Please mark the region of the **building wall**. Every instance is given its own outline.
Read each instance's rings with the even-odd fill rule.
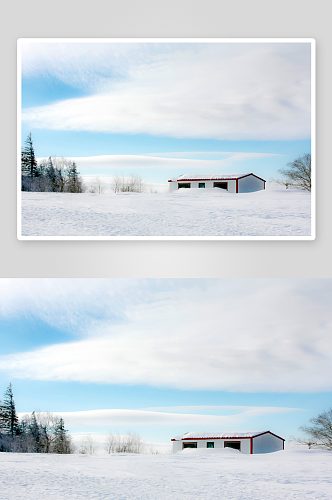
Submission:
[[[228,192],[235,193],[236,191],[236,180],[231,179],[233,180],[220,180],[210,181],[206,180],[198,181],[185,181],[169,182],[170,187],[169,188],[170,192],[172,192],[178,189],[178,183],[188,183],[192,184],[190,189],[198,189],[198,186],[200,182],[204,182],[205,184],[205,188],[199,188],[202,189],[209,189],[213,188],[213,183],[216,182],[227,182],[228,184]]]
[[[243,453],[250,454],[250,439],[245,439],[241,440],[241,452]]]
[[[182,450],[182,441],[173,441],[173,453],[174,453],[178,452]]]
[[[201,439],[196,441],[195,440],[183,441],[173,441],[173,453],[175,453],[182,450],[182,444],[187,442],[188,443],[197,442],[197,449],[207,449],[207,442],[214,442],[214,448],[224,448],[224,441],[241,441],[241,452],[248,454],[250,453],[250,439],[226,439],[228,440],[220,439],[209,439],[205,440]]]
[[[176,190],[177,188],[177,182],[170,182],[168,183],[169,185],[169,191],[172,192]]]
[[[252,192],[265,189],[264,188],[264,181],[263,181],[252,175],[246,177],[238,179],[238,192],[241,193],[245,193]]]
[[[260,453],[268,453],[283,450],[283,441],[276,437],[271,434],[267,433],[253,438],[253,453],[257,454]]]

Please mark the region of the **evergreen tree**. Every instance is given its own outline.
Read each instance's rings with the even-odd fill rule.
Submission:
[[[0,432],[3,427],[2,423],[4,418],[4,411],[1,399],[0,400]]]
[[[48,434],[46,426],[40,425],[40,436],[43,447],[43,450],[41,450],[45,453],[50,453],[51,436]]]
[[[62,173],[62,172],[61,168],[56,168],[56,172],[58,189],[59,192],[64,192],[65,190],[65,179]]]
[[[41,431],[36,418],[35,412],[33,412],[31,416],[31,421],[29,427],[29,433],[33,439],[34,445],[34,452],[39,453],[43,452],[43,447],[42,440]]]
[[[54,453],[61,454],[69,454],[70,452],[70,440],[68,436],[67,435],[68,429],[67,431],[64,427],[64,421],[61,417],[60,420],[56,423],[54,432],[53,451]]]
[[[45,177],[46,175],[47,164],[44,162],[40,162],[37,168],[36,176],[34,176],[40,178],[38,179]]]
[[[13,437],[17,433],[18,429],[18,418],[16,412],[14,399],[13,397],[12,384],[9,385],[4,395],[4,400],[0,407],[0,426],[5,432],[9,434]]]
[[[67,171],[67,175],[68,179],[67,184],[67,192],[74,193],[82,193],[83,191],[83,182],[81,177],[80,176],[75,162],[74,161]]]
[[[25,145],[22,149],[21,154],[21,167],[22,173],[32,178],[37,177],[38,175],[37,162],[33,146],[32,137],[31,132],[25,141]]]
[[[53,165],[52,158],[50,157],[49,156],[48,163],[46,171],[46,174],[49,180],[50,186],[50,190],[51,192],[55,192],[58,191],[57,186],[57,178],[56,171]]]

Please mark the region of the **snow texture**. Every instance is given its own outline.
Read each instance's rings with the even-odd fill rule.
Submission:
[[[229,174],[226,173],[222,174],[203,174],[199,175],[195,174],[191,175],[192,174],[183,174],[170,180],[173,182],[184,180],[211,180],[232,179],[238,179],[246,176],[251,174],[249,173],[233,173]]]
[[[96,500],[163,500],[194,499],[207,500],[224,498],[228,500],[330,500],[332,488],[332,453],[316,450],[292,450],[260,455],[246,455],[234,450],[219,452],[215,450],[186,450],[173,455],[139,455],[125,454],[103,455],[68,455],[0,453],[0,500],[44,500],[48,498],[55,500],[79,499]]]
[[[40,193],[22,192],[22,236],[99,237],[189,237],[256,236],[265,237],[289,237],[310,236],[311,228],[311,212],[310,193],[296,190],[263,190],[251,193],[234,194],[221,189],[179,189],[172,193],[160,193],[156,194],[136,193],[100,194]]]
[[[223,438],[236,438],[245,437],[245,438],[257,436],[265,433],[270,431],[254,431],[240,432],[234,431],[236,432],[224,432],[226,433],[218,432],[191,432],[181,435],[175,437],[174,440],[193,439],[202,439]]]

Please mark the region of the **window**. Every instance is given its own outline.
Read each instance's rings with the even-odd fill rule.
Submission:
[[[183,443],[183,449],[188,448],[197,448],[197,442],[194,442],[190,443]]]
[[[236,449],[240,451],[240,441],[230,442],[232,441],[225,441],[224,444],[224,448],[228,447],[231,448]]]
[[[191,187],[190,183],[178,183],[178,189],[183,188],[189,188]]]
[[[214,182],[214,186],[215,188],[219,188],[223,189],[228,190],[228,183],[226,182]]]
[[[207,448],[214,448],[214,442],[207,442]]]
[[[198,187],[201,188],[205,188],[205,183],[199,183]]]

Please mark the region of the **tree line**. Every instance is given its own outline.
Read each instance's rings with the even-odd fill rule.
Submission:
[[[0,452],[33,453],[44,453],[67,454],[77,453],[82,454],[95,454],[97,451],[97,445],[93,438],[90,434],[84,435],[78,447],[74,443],[65,426],[64,418],[49,412],[44,412],[34,411],[30,414],[25,415],[19,420],[16,409],[13,393],[12,384],[10,384],[5,392],[3,401],[0,400]],[[126,435],[115,434],[111,433],[107,436],[104,446],[105,451],[109,454],[114,453],[143,453],[145,449],[145,445],[140,435],[134,432],[128,431]],[[148,448],[149,453],[159,453],[151,444]]]
[[[24,146],[21,151],[21,191],[48,192],[56,192],[81,193],[85,191],[85,187],[81,176],[77,169],[76,163],[64,158],[48,157],[50,158],[42,160],[38,165],[35,155],[31,132],[27,138]]]
[[[104,192],[105,187],[99,176],[96,176],[90,186],[85,185],[75,162],[63,157],[59,158],[50,156],[48,159],[44,159],[38,163],[35,154],[32,138],[31,132],[25,141],[25,143],[21,150],[21,191],[81,193],[86,192],[100,194]],[[151,187],[147,187],[140,176],[131,174],[129,178],[124,176],[120,177],[116,175],[113,180],[112,190],[116,193],[121,192],[134,192],[141,193],[147,190],[151,192],[157,192]]]
[[[21,420],[18,419],[13,395],[12,384],[9,385],[4,395],[4,400],[0,402],[0,452],[42,453],[70,454],[74,452],[75,448],[72,442],[72,439],[65,428],[65,424],[63,418],[48,412],[48,413],[33,412],[29,415],[25,415]]]

